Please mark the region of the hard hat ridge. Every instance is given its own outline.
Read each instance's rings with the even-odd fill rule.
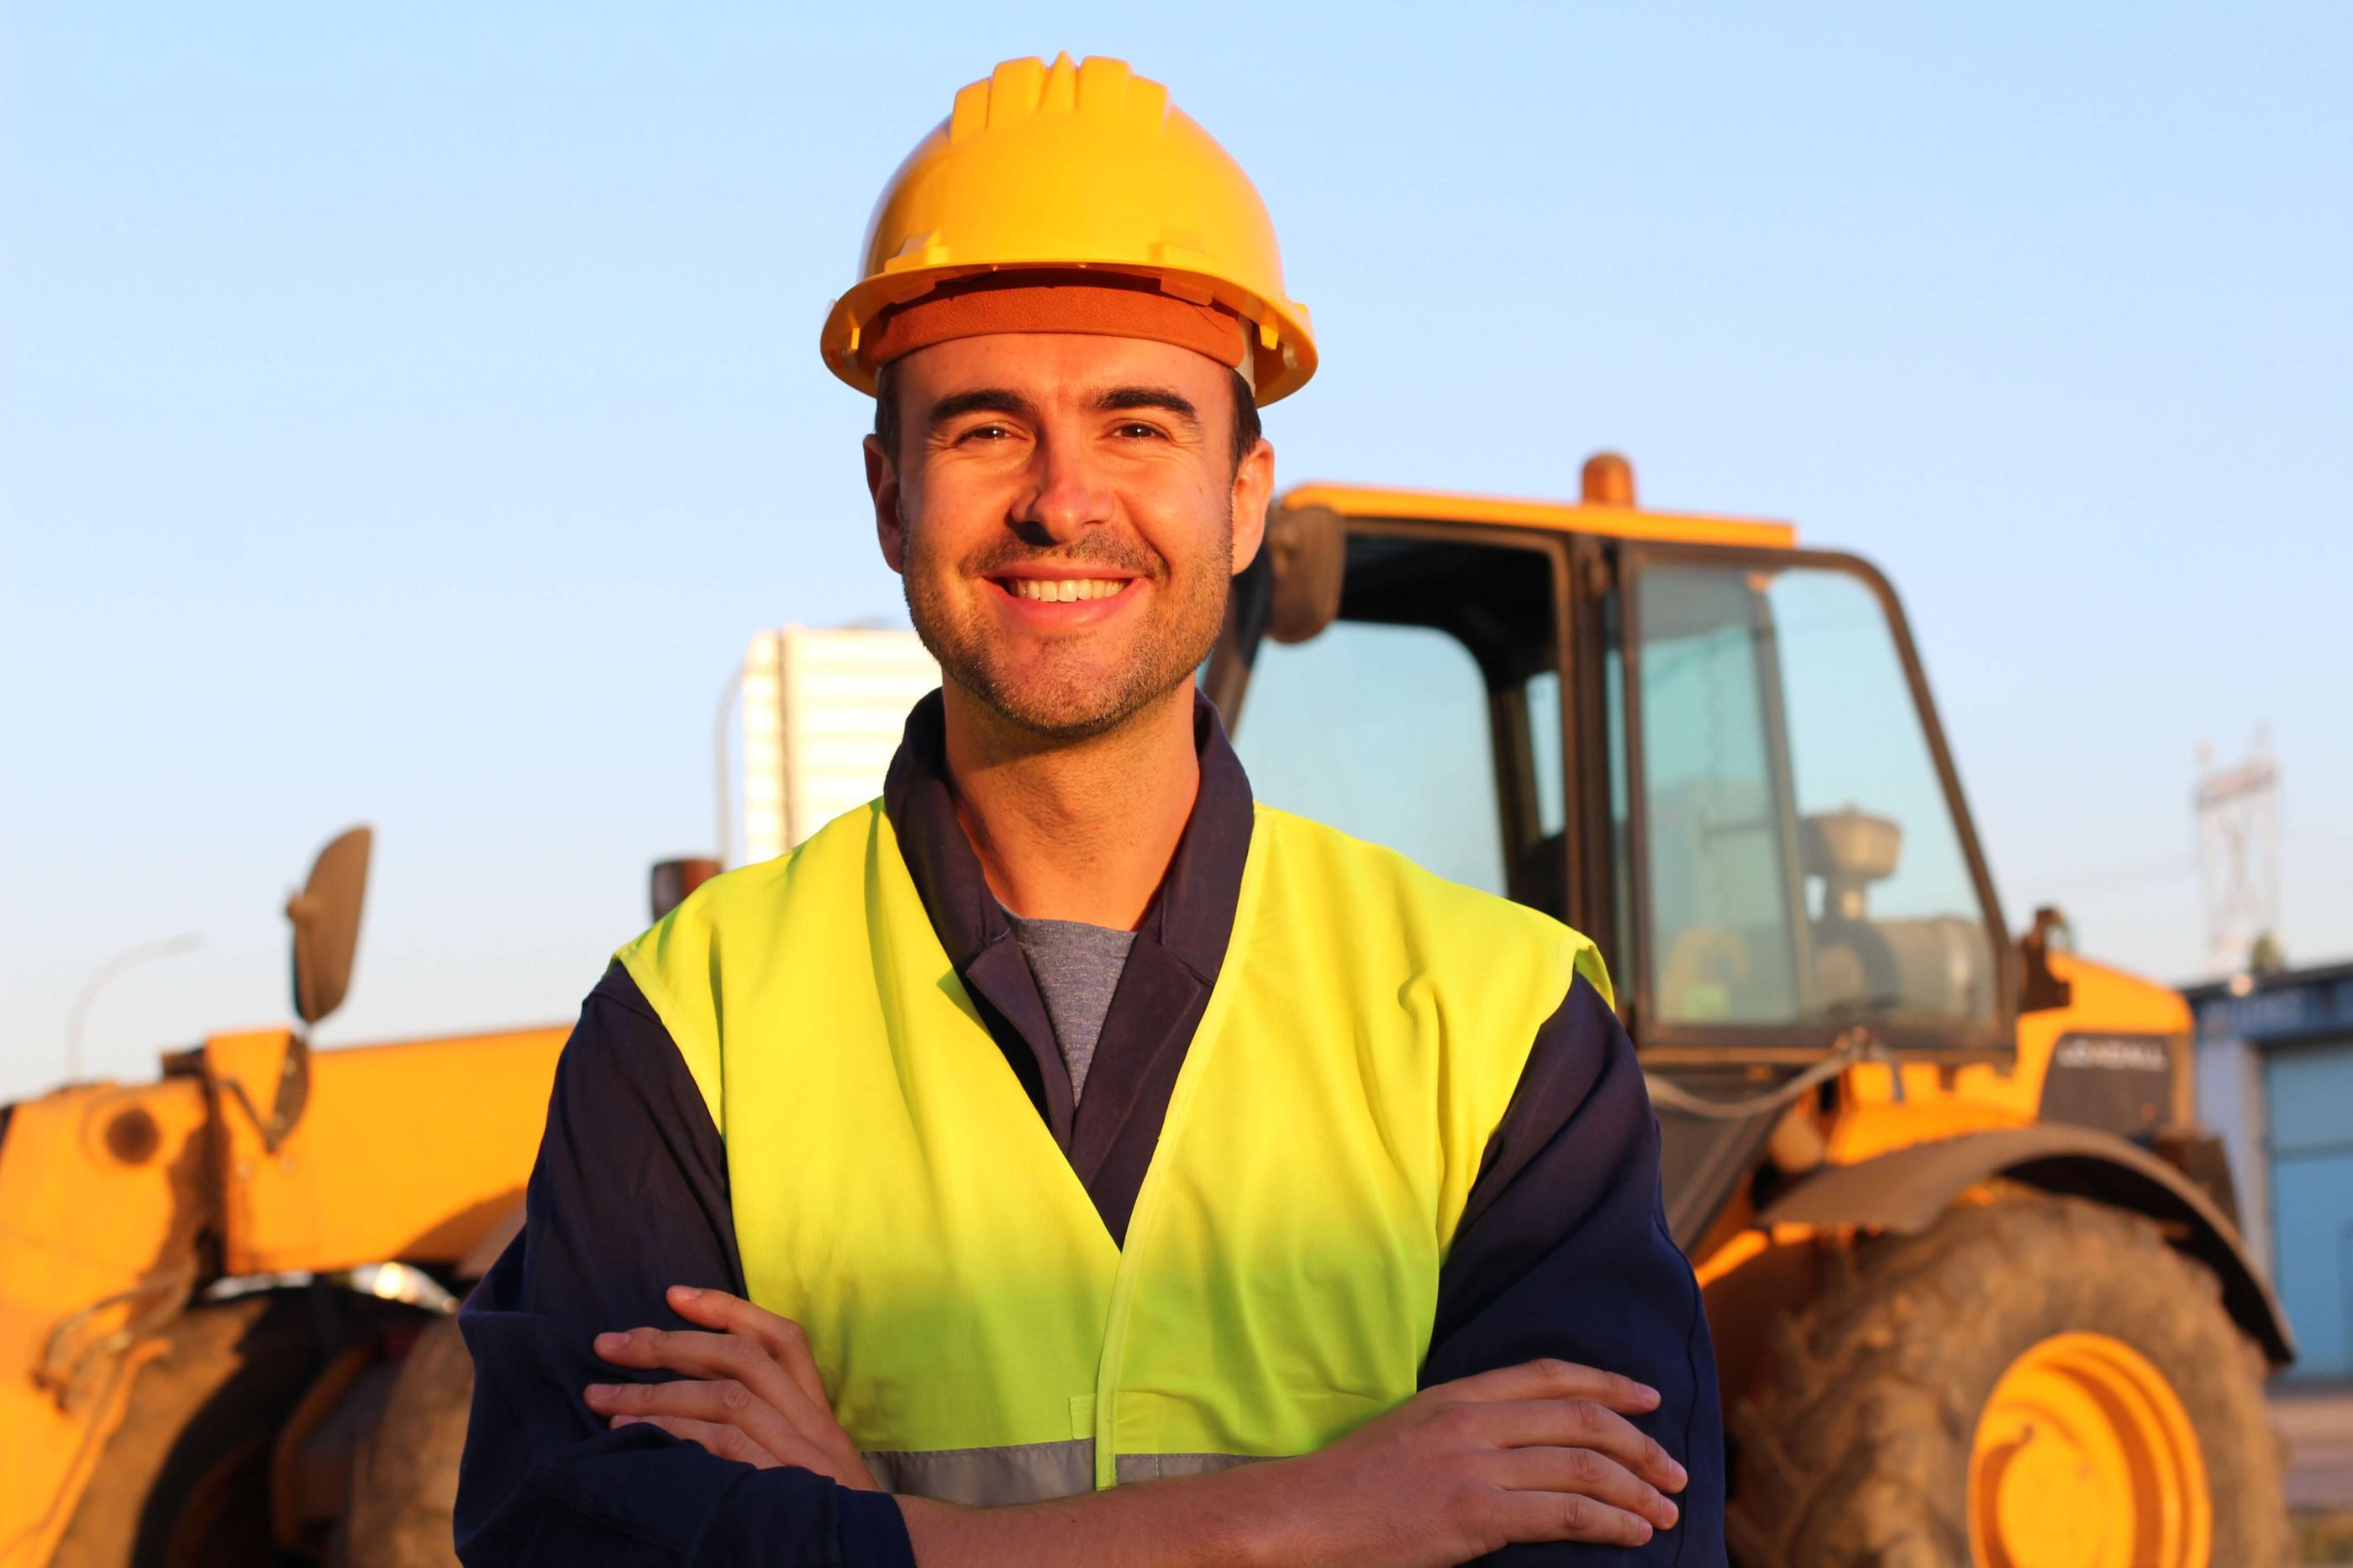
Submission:
[[[832,306],[821,335],[821,353],[838,376],[868,393],[892,347],[946,330],[934,321],[925,332],[886,331],[887,320],[948,282],[1018,271],[1031,285],[1043,274],[1093,274],[1093,283],[1146,289],[1233,320],[1244,373],[1262,405],[1298,389],[1317,363],[1306,310],[1285,295],[1272,223],[1245,173],[1208,134],[1171,103],[1163,85],[1133,73],[1124,61],[1097,57],[1076,63],[1064,52],[1050,64],[1034,58],[1009,60],[957,93],[948,117],[913,149],[881,193],[867,233],[859,281]],[[1124,331],[1191,345],[1199,330],[1182,313],[1136,310]],[[1022,330],[1092,331],[1095,328],[1043,321]],[[1171,337],[1154,322],[1176,322],[1181,337]]]
[[[988,79],[970,84],[957,92],[947,125],[951,142],[989,129],[1001,129],[1042,116],[1072,115],[1100,125],[1126,121],[1144,127],[1164,120],[1168,109],[1166,89],[1161,84],[1134,76],[1125,61],[1095,56],[1078,65],[1065,50],[1049,66],[1035,58],[1002,61]]]

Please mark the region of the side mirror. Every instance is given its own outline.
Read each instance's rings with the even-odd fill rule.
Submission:
[[[1338,616],[1345,571],[1345,528],[1340,514],[1326,507],[1306,506],[1298,508],[1280,507],[1270,510],[1264,546],[1272,568],[1271,594],[1265,633],[1280,643],[1301,643],[1321,634]]]
[[[1257,555],[1233,581],[1225,620],[1203,677],[1203,692],[1219,711],[1229,730],[1237,726],[1251,666],[1263,637],[1285,643],[1303,642],[1321,633],[1338,616],[1345,571],[1345,527],[1341,515],[1328,508],[1276,506],[1269,510],[1264,541]]]
[[[310,1052],[309,1029],[335,1010],[346,995],[353,969],[372,846],[372,829],[359,826],[337,837],[318,854],[304,889],[289,900],[285,912],[292,927],[292,984],[295,1010],[304,1027],[291,1034],[280,1070],[269,1112],[265,1117],[244,1082],[231,1076],[222,1083],[223,1091],[241,1104],[259,1130],[266,1151],[275,1154],[299,1124],[308,1100]]]
[[[320,851],[302,891],[290,900],[285,911],[293,928],[292,960],[295,1011],[305,1026],[313,1026],[334,1011],[345,997],[353,971],[372,847],[372,829],[359,826],[341,835]]]
[[[2072,1005],[2072,983],[2056,976],[2049,962],[2052,952],[2072,952],[2073,933],[2063,913],[2055,906],[2042,906],[2035,910],[2031,929],[2020,942],[2021,987],[2018,1012],[2024,1014],[2064,1008]]]

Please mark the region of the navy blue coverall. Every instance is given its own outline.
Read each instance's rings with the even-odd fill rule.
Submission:
[[[680,1282],[744,1292],[722,1140],[677,1047],[633,984],[616,965],[590,993],[560,1061],[522,1229],[466,1303],[459,1321],[476,1368],[476,1387],[457,1504],[457,1545],[467,1568],[739,1565],[743,1568],[913,1568],[913,1556],[895,1500],[792,1468],[755,1470],[641,1424],[613,1431],[582,1402],[586,1384],[648,1375],[602,1363],[590,1347],[596,1334],[643,1325],[689,1327],[666,1307],[664,1289]],[[1546,1355],[1611,1370],[1655,1386],[1662,1405],[1637,1421],[1690,1472],[1680,1524],[1637,1549],[1567,1543],[1513,1547],[1491,1560],[1512,1564],[1721,1565],[1724,1462],[1713,1353],[1697,1288],[1662,1217],[1657,1126],[1631,1047],[1614,1013],[1581,977],[1536,1034],[1507,1115],[1492,1141],[1442,1269],[1423,1386]],[[1064,1149],[1114,1240],[1123,1237],[1181,1063],[1223,960],[1251,827],[1251,789],[1212,709],[1199,705],[1200,786],[1193,814],[1115,989],[1079,1108],[1034,979],[957,822],[946,780],[940,699],[918,704],[885,784],[885,808],[936,932],[1015,1074]]]

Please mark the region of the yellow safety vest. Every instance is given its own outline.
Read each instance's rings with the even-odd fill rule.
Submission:
[[[890,1489],[976,1504],[1010,1503],[1316,1449],[1413,1394],[1432,1328],[1440,1264],[1536,1032],[1581,971],[1608,995],[1600,958],[1586,939],[1538,912],[1430,876],[1399,856],[1278,810],[1258,806],[1225,961],[1180,1071],[1123,1245],[1118,1246],[982,1021],[942,948],[879,801],[839,818],[789,855],[715,879],[617,955],[676,1041],[725,1141],[737,1242],[752,1298],[805,1326],[839,1419]]]

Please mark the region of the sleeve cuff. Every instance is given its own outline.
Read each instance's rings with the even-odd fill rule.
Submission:
[[[900,1505],[891,1493],[843,1489],[838,1531],[844,1568],[916,1568],[916,1561]]]
[[[740,1472],[719,1498],[691,1559],[695,1564],[731,1568],[916,1568],[913,1548],[897,1501],[891,1494],[849,1489],[809,1470],[789,1467],[756,1470],[736,1466]]]

